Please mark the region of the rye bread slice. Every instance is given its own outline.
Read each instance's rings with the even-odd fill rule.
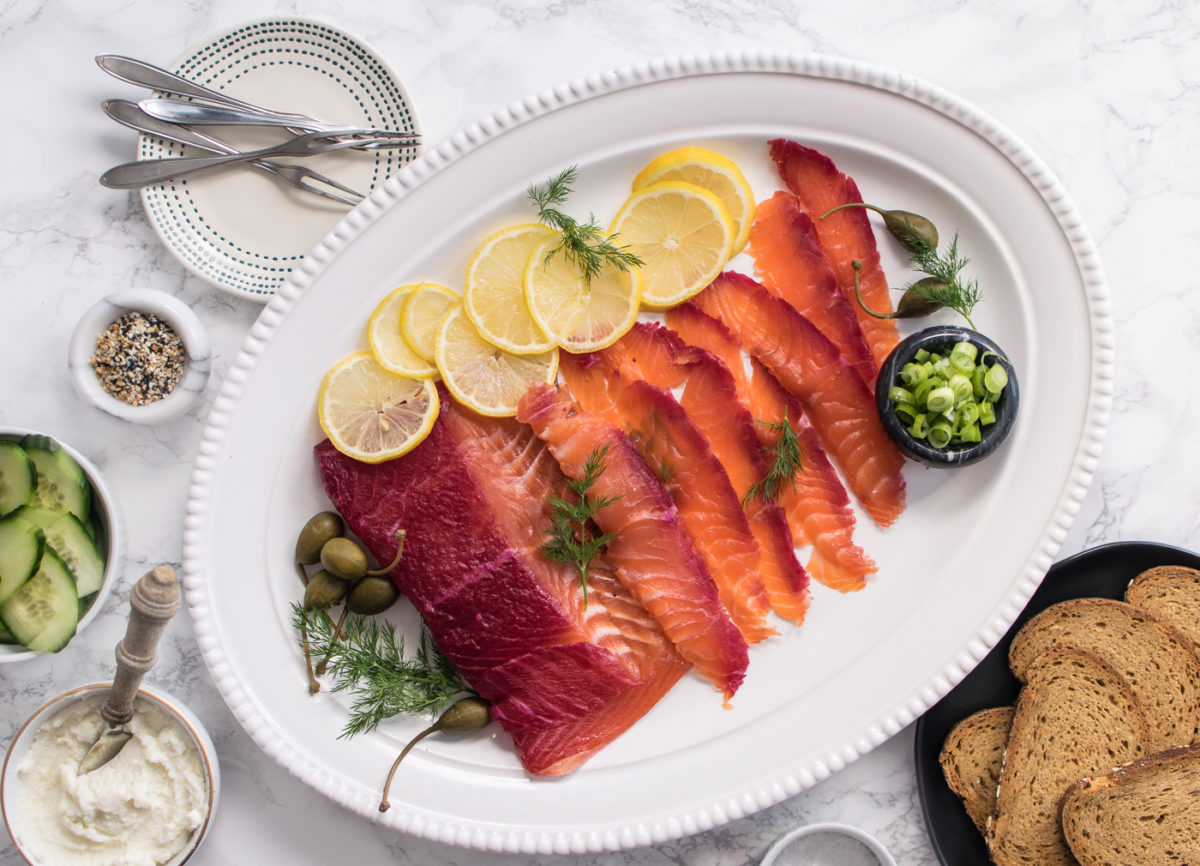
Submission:
[[[1104,776],[1072,785],[1063,799],[1062,820],[1064,834],[1077,860],[1085,866],[1108,864],[1159,866],[1200,863],[1200,745],[1157,753],[1117,768]]]
[[[1193,642],[1193,647],[1200,651],[1200,571],[1182,566],[1160,566],[1143,571],[1133,579],[1126,590],[1125,600],[1129,603],[1147,610],[1164,621],[1172,625]]]
[[[1025,680],[1027,667],[1038,654],[1051,646],[1069,646],[1096,654],[1117,670],[1129,683],[1146,714],[1152,732],[1151,751],[1184,746],[1200,740],[1200,660],[1193,651],[1191,642],[1171,626],[1146,611],[1125,602],[1101,598],[1072,599],[1052,606],[1028,621],[1015,637],[1009,649],[1009,664],[1018,679]]]
[[[1059,806],[1066,789],[1080,779],[1094,777],[1147,753],[1148,725],[1129,685],[1111,666],[1094,654],[1067,647],[1054,647],[1041,654],[1028,669],[1028,679],[1018,698],[998,785],[995,814],[988,826],[987,839],[990,855],[997,866],[1071,864],[1075,862],[1062,834]]]
[[[1014,712],[1013,706],[1005,706],[980,710],[957,723],[946,737],[939,758],[942,771],[949,787],[963,802],[969,816],[981,833],[985,833],[988,818],[994,814],[996,799],[996,789]]]

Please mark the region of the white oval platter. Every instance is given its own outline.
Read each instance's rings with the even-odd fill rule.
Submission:
[[[823,779],[900,731],[968,672],[1012,622],[1052,562],[1091,480],[1111,406],[1113,324],[1095,247],[1061,186],[1030,151],[991,119],[938,87],[867,65],[819,56],[748,53],[665,60],[578,80],[515,103],[462,130],[391,178],[307,255],[256,321],[213,406],[195,463],[184,536],[184,584],[203,656],[223,697],[257,743],[298,777],[343,805],[395,829],[464,846],[508,852],[580,852],[641,846],[708,829],[780,801]],[[765,146],[776,135],[796,139],[829,153],[872,201],[925,214],[958,240],[985,292],[974,321],[1008,351],[1022,378],[1022,412],[1010,440],[989,460],[954,472],[908,467],[909,508],[891,529],[878,532],[861,513],[856,537],[881,567],[864,591],[843,596],[816,586],[808,622],[752,649],[748,679],[728,711],[708,685],[689,675],[647,716],[573,775],[549,780],[526,776],[502,731],[470,739],[427,739],[405,760],[387,813],[376,809],[384,773],[400,746],[428,721],[397,718],[369,736],[338,740],[347,712],[341,696],[310,696],[286,609],[301,593],[291,559],[295,535],[310,514],[327,507],[310,450],[321,438],[313,406],[323,373],[336,359],[365,346],[364,325],[377,302],[395,285],[425,278],[459,286],[470,251],[493,229],[532,217],[523,191],[573,163],[581,176],[567,209],[606,223],[627,194],[635,173],[657,153],[689,143],[713,147],[741,164],[760,198],[779,188]],[[905,281],[903,262],[880,237],[894,283]],[[402,610],[391,618],[413,634],[416,615]]]

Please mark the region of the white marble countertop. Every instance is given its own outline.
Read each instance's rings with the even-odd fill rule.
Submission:
[[[180,566],[183,512],[193,453],[218,385],[260,309],[193,278],[159,243],[135,194],[103,189],[95,180],[106,167],[133,156],[133,136],[102,117],[99,101],[136,92],[105,77],[91,59],[101,52],[128,54],[165,65],[205,35],[244,21],[274,15],[317,15],[371,43],[404,79],[430,144],[502,105],[560,82],[651,58],[724,49],[817,52],[871,61],[941,85],[995,117],[1039,154],[1072,195],[1099,247],[1112,293],[1118,358],[1114,412],[1098,474],[1062,549],[1062,556],[1108,540],[1146,540],[1197,547],[1196,490],[1200,459],[1186,432],[1200,426],[1190,362],[1199,360],[1200,281],[1191,258],[1200,235],[1200,6],[1192,2],[992,0],[851,0],[820,4],[773,0],[588,0],[480,2],[449,0],[357,0],[312,4],[281,0],[200,0],[185,4],[58,0],[13,0],[0,9],[0,80],[6,81],[6,124],[0,199],[1,425],[35,428],[64,438],[89,456],[107,476],[128,520],[128,552],[120,583],[98,620],[62,654],[0,669],[0,742],[7,743],[21,722],[50,695],[110,675],[113,647],[124,631],[129,589],[140,575],[159,562]],[[317,862],[473,864],[518,861],[508,856],[462,850],[384,830],[308,789],[258,749],[227,710],[200,658],[186,615],[170,624],[157,667],[146,680],[182,698],[204,721],[219,748],[224,780],[217,824],[194,862],[197,866]],[[170,291],[195,309],[212,336],[215,374],[205,394],[183,419],[157,428],[130,426],[83,404],[72,391],[65,360],[70,333],[82,312],[104,294],[130,286]],[[910,728],[854,764],[788,801],[706,833],[650,848],[584,856],[535,858],[542,864],[756,864],[772,839],[799,823],[840,820],[877,835],[904,865],[933,862],[915,789]],[[0,865],[21,861],[10,844],[4,845]]]

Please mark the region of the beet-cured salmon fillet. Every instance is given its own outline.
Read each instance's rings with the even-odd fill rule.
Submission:
[[[528,390],[519,403],[518,414],[547,445],[567,477],[581,478],[590,455],[602,453],[604,466],[590,492],[595,498],[613,501],[596,511],[593,519],[602,532],[614,534],[607,547],[606,559],[634,598],[650,613],[679,653],[730,699],[743,681],[748,661],[748,645],[721,603],[717,587],[698,552],[686,534],[673,501],[655,474],[648,468],[627,434],[597,414],[578,411],[567,394],[546,383],[537,383]]]
[[[338,453],[327,440],[315,448],[325,491],[348,525],[379,561],[391,561],[396,549],[395,530],[406,530],[404,555],[390,577],[420,612],[440,650],[491,705],[494,718],[512,737],[523,765],[532,774],[555,775],[573,770],[643,716],[688,669],[656,624],[598,560],[590,581],[589,602],[585,607],[578,575],[569,567],[549,560],[538,550],[550,525],[546,496],[566,493],[566,480],[542,442],[525,426],[509,419],[482,418],[443,396],[441,413],[427,439],[405,457],[378,464],[364,464]]]
[[[738,400],[733,376],[718,358],[681,340],[677,334],[657,324],[638,322],[620,341],[597,353],[626,379],[642,379],[664,389],[681,388],[680,404],[702,434],[726,472],[760,548],[762,582],[772,611],[799,625],[803,620],[811,601],[808,576],[796,558],[793,539],[783,511],[778,505],[744,495],[767,471],[751,417]]]
[[[786,139],[774,139],[769,142],[770,154],[784,183],[812,217],[818,236],[836,274],[839,287],[851,303],[876,363],[880,365],[899,341],[898,330],[894,320],[875,318],[863,311],[855,299],[853,260],[861,261],[860,288],[865,302],[874,311],[887,314],[894,309],[867,212],[864,208],[846,208],[823,219],[819,218],[835,206],[863,200],[853,179],[841,172],[829,158],[820,152]]]
[[[877,414],[873,393],[841,356],[836,346],[802,315],[747,276],[726,271],[691,301],[703,312],[720,320],[736,335],[752,356],[759,360],[802,405],[827,452],[843,474],[852,493],[879,526],[893,524],[905,505],[904,458],[887,435]]]
[[[867,343],[855,312],[856,304],[841,291],[827,255],[821,245],[812,220],[792,192],[780,191],[757,205],[748,244],[758,278],[769,291],[786,301],[807,318],[837,345],[843,356],[868,385],[873,385],[878,372],[878,366]]]
[[[712,452],[708,442],[670,392],[639,378],[628,382],[598,353],[575,355],[564,353],[559,370],[577,403],[586,411],[599,414],[628,433],[649,467],[656,472],[673,499],[687,532],[717,585],[721,601],[736,626],[749,643],[756,643],[778,633],[764,621],[769,606],[760,575],[760,549],[723,466]]]
[[[763,446],[773,446],[779,437],[766,426],[788,420],[804,451],[803,466],[791,485],[784,485],[777,500],[784,509],[794,538],[798,544],[808,544],[813,547],[806,567],[810,576],[822,584],[841,591],[857,590],[865,585],[866,576],[877,571],[875,564],[853,540],[855,518],[845,489],[799,404],[757,360],[751,359],[748,372],[741,357],[741,344],[723,323],[707,315],[690,303],[668,310],[665,322],[686,341],[705,349],[723,361],[733,374],[739,400],[760,423],[754,427]]]

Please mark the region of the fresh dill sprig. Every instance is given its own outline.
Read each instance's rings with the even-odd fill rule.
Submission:
[[[551,510],[551,527],[547,532],[548,538],[540,549],[551,560],[573,565],[579,573],[583,589],[584,606],[588,599],[588,573],[591,562],[614,537],[612,533],[594,535],[590,528],[591,518],[602,508],[618,500],[620,496],[593,498],[588,493],[604,470],[608,445],[593,450],[586,459],[582,477],[576,480],[568,480],[568,486],[579,498],[574,504],[554,495],[548,499]]]
[[[334,640],[334,624],[323,610],[305,610],[300,603],[291,605],[293,627],[298,631],[306,627],[314,656],[324,654],[328,657],[327,675],[332,679],[332,692],[350,692],[354,696],[349,718],[340,737],[351,737],[374,730],[382,721],[399,714],[431,713],[466,693],[474,693],[451,663],[437,648],[424,627],[414,655],[406,657],[404,640],[391,624],[369,617],[350,614],[343,625],[343,640]]]
[[[537,207],[540,221],[560,233],[562,241],[545,256],[547,263],[559,250],[578,267],[586,284],[599,274],[605,262],[623,271],[644,263],[627,247],[616,244],[617,234],[606,235],[596,223],[594,215],[590,215],[587,223],[582,224],[557,208],[567,200],[577,174],[577,168],[573,165],[542,185],[531,185],[527,190],[528,199]]]
[[[925,300],[954,310],[964,317],[972,329],[976,329],[969,315],[982,296],[976,279],[963,281],[960,274],[971,259],[959,257],[956,233],[944,255],[924,241],[920,235],[914,234],[911,261],[912,267],[934,279],[918,281],[909,287],[908,291]]]
[[[771,462],[765,476],[750,487],[741,498],[744,505],[757,498],[765,502],[775,502],[784,485],[789,484],[795,491],[795,476],[803,467],[804,449],[789,420],[786,408],[783,419],[775,422],[768,422],[755,419],[756,423],[773,433],[778,433],[779,437],[774,445],[764,448],[765,453]]]

